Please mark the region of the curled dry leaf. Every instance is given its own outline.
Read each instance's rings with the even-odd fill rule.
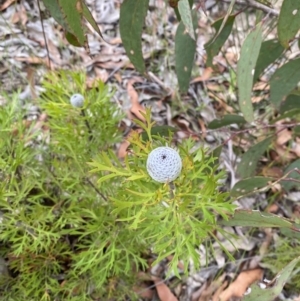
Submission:
[[[236,279],[236,280],[231,283],[227,289],[226,289],[220,294],[219,299],[221,301],[228,301],[233,297],[239,297],[241,298],[246,291],[249,286],[255,282],[261,280],[263,276],[263,270],[259,268],[255,269],[241,272]]]
[[[277,133],[277,137],[276,142],[278,145],[282,146],[287,143],[287,142],[291,140],[292,136],[292,132],[290,130],[286,129],[282,130]]]
[[[11,5],[11,4],[15,2],[17,0],[8,0],[4,2],[0,7],[0,11],[3,11],[4,10]]]
[[[145,119],[141,112],[145,113],[145,108],[141,105],[139,101],[138,94],[132,85],[136,82],[140,80],[131,79],[133,80],[129,80],[127,84],[127,92],[130,98],[130,100],[132,105],[130,110],[136,117],[142,121],[145,121]]]
[[[178,300],[173,294],[169,288],[167,286],[162,280],[163,279],[157,278],[159,277],[152,276],[152,280],[154,281],[157,292],[160,299],[160,301],[178,301]]]
[[[21,5],[20,9],[13,14],[11,21],[14,24],[20,22],[23,26],[27,23],[28,19],[26,11],[24,7],[24,6]]]
[[[205,68],[201,76],[199,76],[193,79],[191,83],[193,83],[191,84],[201,82],[203,81],[207,81],[211,76],[213,72],[213,69],[210,67],[206,67],[208,68]]]
[[[39,64],[46,65],[50,70],[53,67],[49,65],[49,62],[47,58],[31,57],[15,57],[14,59],[17,61],[25,62],[29,64]]]
[[[130,144],[130,141],[129,143],[128,138],[136,132],[140,133],[144,130],[140,129],[136,129],[138,130],[131,130],[128,135],[122,142],[119,147],[118,152],[118,158],[122,159],[126,156],[128,152],[127,150]]]

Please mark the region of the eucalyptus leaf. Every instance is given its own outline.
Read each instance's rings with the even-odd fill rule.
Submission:
[[[278,22],[277,28],[278,32],[278,37],[280,42],[285,48],[289,48],[289,43],[296,35],[300,28],[300,1],[290,0],[284,0],[281,7]]]
[[[295,267],[298,263],[300,259],[300,257],[296,257],[296,258],[292,260],[289,264],[278,273],[272,282],[272,285],[262,288],[258,285],[257,284],[253,284],[250,288],[250,293],[243,298],[243,301],[255,301],[259,300],[268,301],[273,301],[281,292],[284,286],[290,277]]]
[[[228,38],[232,30],[233,25],[235,20],[235,15],[230,15],[232,16],[229,16],[224,25],[221,31],[219,33],[219,30],[223,22],[224,18],[222,18],[216,21],[212,24],[212,28],[213,26],[217,32],[215,36],[208,42],[203,46],[205,47],[207,54],[207,58],[206,65],[212,67],[213,65],[213,57],[217,55]]]
[[[277,215],[265,212],[261,212],[256,210],[237,209],[232,217],[228,220],[222,220],[218,223],[225,226],[242,226],[246,227],[273,228],[273,227],[280,228],[293,228],[293,223],[289,220],[282,217],[277,216]]]
[[[295,88],[300,80],[300,58],[297,59],[288,61],[288,62],[276,70],[272,76],[270,80],[270,101],[274,106],[279,107],[282,101],[284,101],[286,96]]]
[[[275,62],[280,56],[283,52],[285,48],[281,45],[277,39],[271,39],[273,40],[264,41],[261,45],[261,46],[258,58],[256,64],[255,69],[254,80],[256,81],[264,70],[271,64]]]
[[[230,193],[232,197],[238,197],[249,194],[250,193],[267,186],[270,182],[274,181],[274,178],[257,176],[255,177],[248,178],[241,180],[235,184]]]
[[[126,0],[121,4],[120,13],[120,32],[123,44],[127,55],[137,70],[141,73],[145,73],[145,65],[143,57],[141,39],[144,22],[147,12],[149,4],[149,0],[144,0],[140,1],[134,0]]]
[[[246,38],[242,46],[237,68],[237,83],[238,89],[239,103],[240,109],[243,114],[245,118],[248,122],[252,122],[254,119],[252,101],[251,99],[253,82],[254,70],[259,54],[260,49],[262,42],[262,22],[256,25],[255,30],[250,33]]]
[[[175,67],[179,85],[181,92],[185,92],[188,90],[191,73],[194,62],[194,58],[196,50],[196,42],[186,31],[183,21],[181,21],[178,26],[175,37]],[[194,23],[196,20],[196,15],[194,12]]]
[[[194,30],[192,13],[189,2],[188,0],[180,0],[178,3],[178,9],[180,14],[181,20],[185,26],[187,32],[194,41],[195,39],[195,34]]]
[[[66,16],[62,9],[61,8],[58,0],[42,0],[45,6],[49,11],[51,15],[55,20],[58,23],[67,31],[71,31],[71,29],[68,24],[65,20]]]
[[[296,109],[300,109],[300,95],[291,93],[291,94],[288,95],[285,101],[281,103],[279,110],[280,114],[283,114],[289,111]]]
[[[67,1],[63,0],[58,0],[59,6],[65,17],[65,21],[70,29],[70,31],[76,38],[81,45],[84,46],[87,40],[86,37],[82,24],[83,16],[83,12],[82,1],[80,0],[71,0]]]
[[[269,146],[273,138],[274,137],[269,137],[264,140],[256,144],[252,147],[245,153],[243,154],[241,158],[241,162],[238,164],[237,171],[240,177],[245,178],[252,177],[255,173],[255,169],[256,171],[257,164],[260,158]]]
[[[293,171],[291,170],[298,169],[300,172],[300,159],[297,159],[297,160],[293,162],[284,170],[284,174],[286,174],[291,171],[292,171],[288,176],[289,179],[294,179],[296,180],[295,182],[291,180],[283,180],[282,179],[281,184],[286,191],[288,191],[295,187],[300,187],[300,183],[296,181],[300,181],[300,174],[297,170]]]
[[[216,129],[221,127],[226,126],[233,124],[245,124],[246,122],[246,121],[242,116],[238,115],[234,115],[228,114],[229,115],[225,115],[222,119],[217,120],[214,120],[208,124],[208,128],[211,129]]]

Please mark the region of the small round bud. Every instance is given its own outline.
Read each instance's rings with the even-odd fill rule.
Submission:
[[[150,152],[148,156],[147,162],[146,164],[147,170],[151,178],[158,182],[163,183],[171,182],[177,178],[180,174],[182,167],[182,161],[177,151],[172,148],[168,147],[159,147]]]
[[[84,103],[84,99],[83,95],[79,94],[73,94],[70,99],[70,102],[73,107],[75,107],[79,108],[83,107]]]

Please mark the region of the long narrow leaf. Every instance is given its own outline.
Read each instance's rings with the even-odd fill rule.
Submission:
[[[248,35],[242,46],[240,57],[237,68],[237,81],[239,98],[239,102],[240,108],[245,118],[248,122],[252,122],[254,119],[253,108],[252,104],[251,97],[253,82],[254,70],[259,53],[262,42],[262,29],[261,23],[257,25],[255,30]]]
[[[120,32],[123,44],[127,55],[137,70],[141,73],[145,73],[145,65],[142,52],[142,46],[141,39],[144,22],[149,4],[149,0],[126,0],[121,4],[120,15]]]

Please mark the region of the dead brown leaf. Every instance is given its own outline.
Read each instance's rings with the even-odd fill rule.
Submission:
[[[167,286],[160,278],[153,276],[151,277],[155,284],[156,289],[159,297],[161,301],[178,301],[178,300]]]
[[[210,301],[220,287],[220,286],[224,288],[220,291],[224,291],[223,290],[226,286],[224,286],[224,282],[226,275],[224,272],[219,278],[215,280],[210,283],[207,282],[202,288],[201,286],[201,291],[199,291],[199,295],[198,295],[197,299],[192,298],[194,299],[192,300],[203,301]],[[193,295],[193,297],[195,297],[197,293],[196,291]],[[226,284],[227,285],[227,282],[225,282]]]
[[[150,275],[143,272],[139,272],[138,275],[139,281],[138,281],[139,283],[134,285],[133,287],[133,291],[139,295],[141,297],[147,299],[153,299],[154,293],[154,292],[153,288],[150,288],[149,285],[146,284],[145,281],[151,281],[151,277]]]
[[[118,151],[118,158],[123,159],[127,154],[128,153],[127,150],[130,144],[131,143],[127,140],[133,135],[137,133],[136,132],[140,133],[144,130],[140,129],[136,129],[138,130],[131,130],[128,135],[123,141],[120,145]]]
[[[126,154],[127,154],[127,150],[130,144],[128,140],[124,140],[121,144],[118,150],[118,158],[121,159],[125,158]]]
[[[283,176],[283,172],[282,168],[276,167],[277,166],[269,167],[271,166],[267,166],[262,169],[262,174],[266,177],[273,177],[278,179],[282,177]]]
[[[45,65],[49,68],[52,66],[49,66],[49,62],[47,58],[33,57],[15,57],[14,59],[17,61],[25,62],[31,64],[40,64]]]
[[[287,143],[287,142],[291,140],[292,136],[292,132],[290,130],[286,129],[284,129],[277,133],[277,137],[276,142],[278,145],[282,146]]]
[[[203,81],[207,81],[211,76],[213,72],[213,69],[210,67],[206,67],[208,68],[205,68],[201,76],[199,76],[193,79],[191,83],[195,83]]]
[[[135,82],[139,82],[141,80],[136,79],[132,79],[128,81],[127,86],[127,92],[130,98],[131,103],[132,105],[130,111],[132,113],[139,119],[142,121],[145,121],[145,119],[143,115],[140,112],[145,113],[145,108],[140,104],[138,94],[134,88],[133,85]]]
[[[221,300],[219,298],[220,295],[227,286],[228,285],[228,281],[225,281],[216,291],[212,298],[212,301],[217,301]]]
[[[261,81],[257,82],[256,82],[253,87],[253,90],[256,91],[268,91],[270,88],[269,84],[265,82]]]
[[[0,11],[2,11],[6,9],[8,7],[17,0],[9,0],[7,1],[0,6]]]
[[[236,279],[236,280],[231,283],[228,288],[221,293],[219,297],[220,301],[227,301],[231,299],[229,298],[235,297],[239,297],[241,298],[251,284],[262,279],[263,274],[263,270],[259,268],[255,269],[241,272]]]
[[[258,103],[264,99],[265,99],[266,96],[262,94],[263,95],[255,96],[251,97],[252,104],[253,103]]]
[[[24,7],[21,5],[19,10],[16,11],[13,15],[11,21],[14,25],[15,24],[19,22],[24,26],[27,22],[28,20],[27,13]]]

